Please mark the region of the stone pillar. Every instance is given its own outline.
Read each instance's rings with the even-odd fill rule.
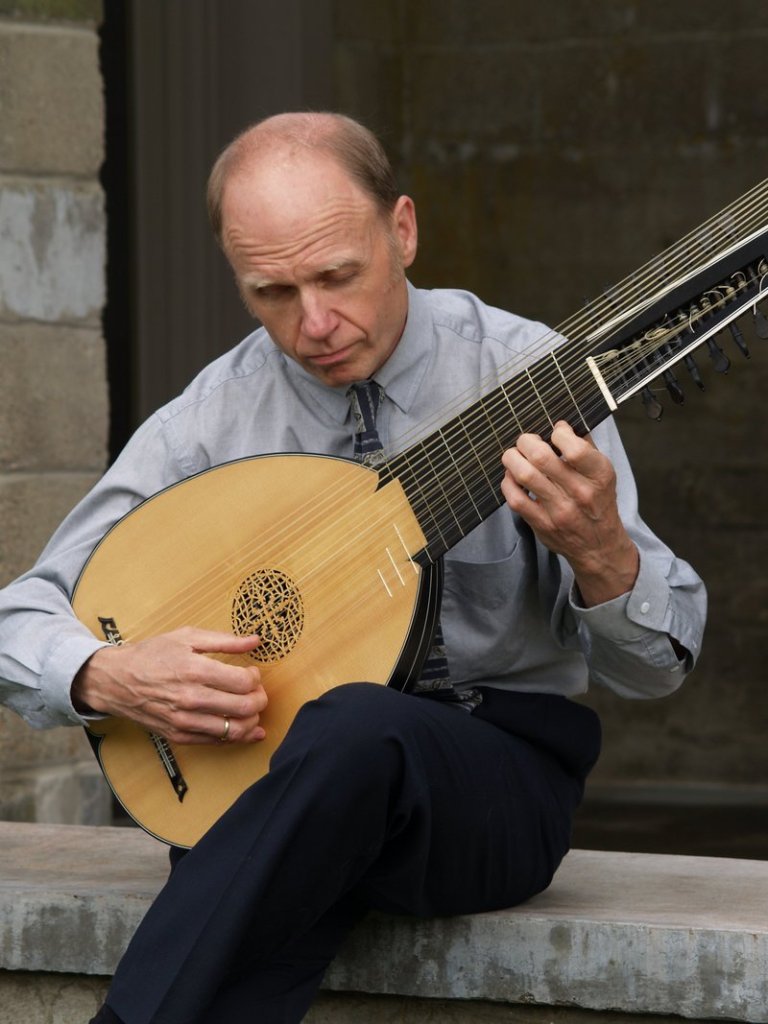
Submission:
[[[107,399],[105,353],[100,320],[104,299],[105,216],[98,176],[103,156],[104,125],[97,31],[102,6],[95,0],[0,0],[0,106],[3,127],[0,137],[0,584],[5,584],[31,565],[58,522],[99,476],[106,462]],[[0,708],[0,819],[77,823],[105,821],[109,813],[109,797],[81,729],[34,732],[11,712]]]

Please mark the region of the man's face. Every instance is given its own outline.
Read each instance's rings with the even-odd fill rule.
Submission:
[[[225,186],[223,201],[223,244],[248,310],[261,321],[278,347],[326,385],[337,386],[368,378],[386,361],[400,339],[407,316],[407,291],[403,269],[412,263],[416,249],[416,223],[412,202],[401,196],[392,214],[384,217],[365,193],[332,158],[304,153],[277,155],[268,162],[241,168]]]

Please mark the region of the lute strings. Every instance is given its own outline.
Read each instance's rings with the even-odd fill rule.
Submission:
[[[418,520],[431,515],[430,508],[446,504],[460,529],[477,506],[472,496],[478,487],[492,489],[502,470],[493,475],[487,469],[523,430],[546,434],[552,420],[534,396],[533,402],[515,377],[500,385],[497,379],[556,349],[556,364],[539,383],[554,386],[559,375],[571,374],[576,383],[573,398],[577,405],[595,400],[595,381],[582,367],[593,336],[620,303],[651,305],[661,287],[671,291],[670,274],[684,280],[699,269],[703,259],[715,260],[724,239],[732,244],[738,233],[744,239],[765,225],[768,212],[768,179],[618,284],[610,293],[538,339],[528,350],[509,360],[494,376],[482,382],[479,390],[496,389],[478,400],[461,416],[448,417],[477,394],[477,388],[467,391],[443,408],[431,426],[404,434],[395,445],[400,455],[388,454],[391,462],[403,457],[414,480],[435,481],[419,488],[421,508],[413,507]],[[375,532],[381,523],[360,524],[348,498],[355,490],[333,484],[299,510],[293,519],[256,538],[238,553],[237,564],[228,563],[226,573],[214,565],[176,594],[166,617],[154,613],[132,624],[131,634],[138,637],[163,631],[183,621],[200,622],[211,603],[208,596],[214,589],[231,588],[231,579],[256,564],[281,564],[286,551],[291,553],[291,562],[308,566],[296,583],[303,592],[311,593],[313,582],[339,558],[336,552],[319,559],[310,554],[324,549],[323,538],[341,518],[357,541]],[[437,432],[443,436],[447,430],[462,430],[467,442],[441,443],[422,450],[425,440],[409,445],[409,438]],[[355,583],[361,575],[372,576],[371,568],[360,569],[352,564],[338,578],[339,592]],[[498,425],[507,415],[516,421],[511,435],[498,436]],[[331,627],[347,615],[341,606],[326,624]],[[328,522],[328,527],[317,529],[317,522]],[[464,472],[456,463],[466,459]],[[497,505],[504,502],[497,493]]]
[[[516,436],[506,435],[499,445],[497,429],[487,429],[490,416],[498,414],[501,421],[511,411],[518,424],[525,423],[525,430],[546,435],[552,424],[552,415],[541,400],[541,396],[529,372],[524,370],[478,402],[420,443],[434,449],[425,478],[429,479],[434,469],[453,478],[452,495],[464,511],[473,502],[463,499],[463,492],[472,490],[488,476],[487,459],[495,461]],[[637,304],[642,293],[644,309],[657,300],[661,283],[665,294],[683,280],[720,259],[723,238],[736,248],[735,236],[738,229],[743,240],[766,226],[766,181],[744,197],[648,264],[643,277],[639,271],[611,292],[610,301],[613,307],[621,300]],[[558,388],[561,392],[560,379],[565,384],[579,416],[593,425],[595,410],[602,406],[603,401],[591,372],[585,367],[585,359],[594,344],[593,336],[600,328],[605,316],[589,308],[546,335],[533,347],[540,352],[564,336],[564,343],[551,350],[553,367],[538,380],[543,389]],[[467,416],[474,419],[476,437],[470,441],[471,450],[454,447],[449,455],[441,460],[439,452],[447,430],[458,421],[467,434]],[[425,469],[420,458],[401,457],[416,481]],[[455,476],[453,469],[456,461],[462,461],[469,481]],[[628,316],[610,312],[622,324],[638,311],[632,307]],[[530,359],[530,351],[510,361],[512,367]],[[421,495],[427,515],[430,495]],[[700,244],[703,231],[708,233],[706,248]],[[617,376],[626,368],[620,361],[615,368]],[[697,243],[699,251],[690,256],[692,241]],[[669,272],[679,274],[678,280],[669,281]],[[445,485],[440,483],[440,495],[447,497]],[[480,463],[479,471],[472,466],[474,462]],[[566,385],[569,374],[572,386]]]

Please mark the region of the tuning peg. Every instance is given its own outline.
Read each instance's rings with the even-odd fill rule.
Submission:
[[[657,421],[661,419],[663,414],[663,407],[649,387],[647,386],[641,390],[641,399],[647,415],[650,419]]]
[[[691,377],[696,385],[700,390],[704,390],[704,385],[697,365],[692,356],[686,355],[684,358],[684,363]]]
[[[732,322],[729,326],[729,330],[735,343],[746,359],[751,357],[742,332],[736,323]]]
[[[765,316],[756,304],[753,307],[753,315],[756,333],[762,339],[768,339],[768,321]]]
[[[663,379],[669,393],[674,403],[680,405],[684,404],[684,393],[676,378],[670,370],[666,370],[663,374]]]
[[[710,337],[707,341],[710,355],[715,371],[719,373],[726,373],[730,367],[730,361],[714,339]]]

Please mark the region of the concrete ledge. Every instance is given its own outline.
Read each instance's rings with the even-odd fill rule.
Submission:
[[[0,822],[0,969],[103,975],[111,974],[138,924],[168,873],[167,849],[138,830],[120,828],[16,823]]]
[[[499,913],[430,921],[373,916],[354,933],[326,979],[325,990],[470,1001],[549,1006],[768,1022],[768,862],[572,851],[548,891],[523,906]],[[167,872],[166,849],[135,829],[123,829],[0,823],[0,970],[109,975]]]
[[[366,922],[328,973],[325,988],[343,990],[584,1008],[765,1022],[768,1018],[768,862],[641,854],[571,851],[549,890],[517,909],[470,917],[425,921],[376,917]]]

